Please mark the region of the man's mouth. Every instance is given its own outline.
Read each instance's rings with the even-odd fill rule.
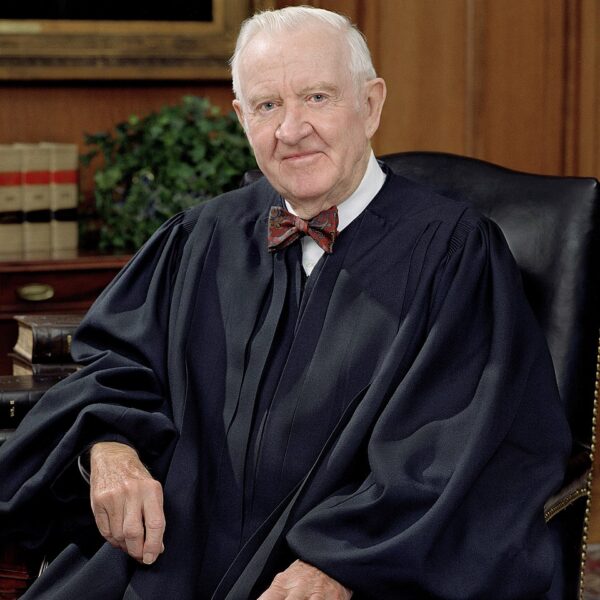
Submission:
[[[291,153],[283,156],[282,160],[291,162],[296,163],[307,162],[321,154],[317,151],[309,151],[305,152]]]

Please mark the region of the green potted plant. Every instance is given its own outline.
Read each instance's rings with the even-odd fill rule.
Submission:
[[[132,115],[127,121],[117,124],[112,132],[86,134],[85,141],[91,149],[82,156],[82,164],[89,166],[97,156],[102,159],[94,175],[94,219],[84,220],[84,235],[88,240],[93,229],[98,248],[103,251],[132,251],[138,249],[161,223],[176,213],[238,186],[244,171],[257,167],[242,129],[233,112],[224,115],[205,98],[186,96],[179,105],[165,107],[143,118]]]

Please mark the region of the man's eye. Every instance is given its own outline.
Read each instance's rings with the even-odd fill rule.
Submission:
[[[310,97],[312,101],[318,103],[323,102],[326,98],[327,97],[323,94],[314,94]]]
[[[274,102],[265,102],[259,105],[259,110],[263,112],[267,112],[272,110],[276,107]]]

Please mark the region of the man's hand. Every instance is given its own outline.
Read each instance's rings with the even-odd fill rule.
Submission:
[[[152,564],[164,549],[162,542],[165,525],[162,488],[161,484],[153,478],[141,462],[136,451],[127,445],[115,442],[102,442],[94,445],[90,453],[90,488],[91,504],[96,523],[101,534],[110,544],[123,550],[137,560],[147,564]]]
[[[318,569],[300,560],[296,560],[292,565],[282,572],[276,575],[270,587],[257,600],[349,600],[352,596],[352,592]]]

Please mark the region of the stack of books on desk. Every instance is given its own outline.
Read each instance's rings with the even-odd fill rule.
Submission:
[[[18,324],[17,340],[10,354],[13,366],[12,371],[14,375],[66,375],[77,370],[78,366],[71,357],[71,343],[74,332],[80,322],[83,315],[79,314],[55,315],[35,315],[19,315],[14,317]]]
[[[0,444],[7,440],[28,412],[48,389],[77,369],[78,365],[73,362],[70,352],[72,336],[82,317],[81,313],[68,315],[20,315],[14,317],[18,324],[17,340],[11,354],[13,362],[13,375],[0,376]]]
[[[21,375],[0,375],[0,446],[8,440],[25,417],[47,390],[77,368],[70,355],[70,349],[72,336],[83,315],[20,315],[15,318],[18,324],[17,341],[13,349],[13,373],[28,372]],[[41,559],[36,552],[23,550],[8,541],[0,546],[0,599],[4,598],[11,599],[20,597],[32,583]]]

